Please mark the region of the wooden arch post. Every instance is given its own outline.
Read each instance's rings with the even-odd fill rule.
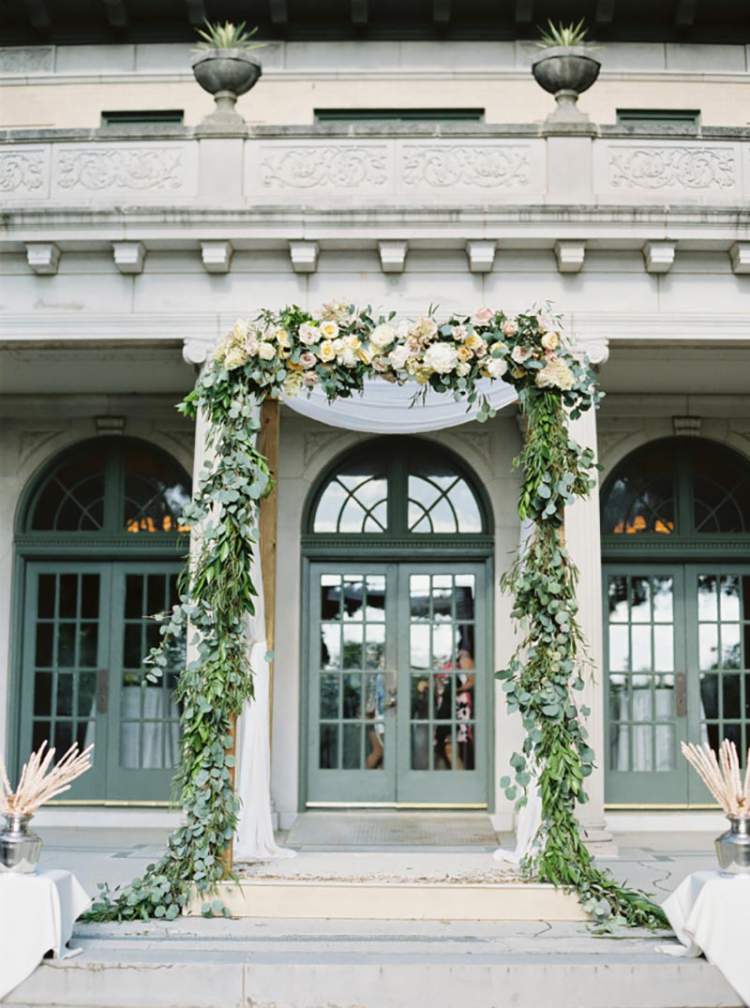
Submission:
[[[279,399],[268,398],[263,401],[260,413],[260,429],[258,435],[258,449],[267,460],[273,483],[271,492],[260,500],[258,519],[258,532],[264,606],[264,618],[267,649],[271,656],[269,664],[269,746],[272,735],[274,685],[275,601],[278,516],[277,495],[279,444]],[[234,842],[232,838],[227,845],[223,858],[225,874],[231,873],[234,861]],[[227,753],[236,761],[237,735],[237,716],[232,718],[230,730],[231,743]],[[236,762],[229,768],[232,788],[236,788]]]

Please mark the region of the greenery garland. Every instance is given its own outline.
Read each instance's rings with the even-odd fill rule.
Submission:
[[[527,424],[525,446],[517,462],[524,474],[518,514],[534,523],[530,542],[501,584],[514,595],[514,616],[526,625],[525,637],[502,674],[510,711],[520,710],[526,734],[522,753],[512,756],[517,783],[503,780],[507,796],[522,805],[535,767],[544,809],[537,854],[524,867],[544,880],[576,890],[592,915],[649,927],[664,923],[662,912],[642,894],[624,888],[596,867],[581,837],[575,809],[585,799],[584,782],[594,763],[571,691],[583,688],[582,637],[576,618],[575,571],[560,535],[565,504],[588,493],[594,482],[594,456],[569,439],[566,419],[596,406],[600,395],[589,363],[564,346],[556,320],[534,311],[513,318],[487,308],[438,324],[432,310],[415,322],[394,322],[394,315],[374,317],[370,309],[334,302],[314,314],[295,306],[236,323],[179,409],[190,418],[202,412],[207,421],[210,462],[199,475],[195,497],[184,518],[197,530],[199,545],[185,573],[179,605],[162,617],[161,644],[149,657],[151,680],[173,665],[179,645],[191,627],[194,655],[180,674],[177,697],[182,706],[182,761],[177,780],[186,821],[170,838],[165,856],[134,883],[113,893],[105,885],[90,914],[90,920],[175,919],[195,892],[205,897],[204,914],[225,912],[215,885],[229,874],[223,855],[236,830],[239,802],[232,785],[231,724],[253,693],[245,626],[257,592],[250,575],[257,534],[258,503],[271,486],[267,463],[256,447],[258,404],[266,397],[291,396],[319,386],[331,401],[361,392],[368,377],[418,385],[415,400],[429,387],[477,406],[480,421],[493,415],[482,381],[502,379],[516,387]]]

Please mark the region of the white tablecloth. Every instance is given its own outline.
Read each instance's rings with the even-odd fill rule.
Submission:
[[[663,908],[676,935],[685,948],[663,947],[664,952],[693,956],[704,954],[707,960],[718,968],[746,1005],[750,1002],[750,875],[726,875],[717,871],[701,871],[690,874],[663,904]]]
[[[49,870],[30,875],[0,872],[0,1000],[32,973],[45,955],[50,952],[56,957],[65,957],[67,943],[71,937],[75,920],[90,907],[91,901],[78,881],[69,871]]]

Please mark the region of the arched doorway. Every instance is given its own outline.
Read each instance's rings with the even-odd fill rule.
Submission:
[[[679,751],[680,740],[705,741],[716,747],[723,737],[734,739],[743,759],[750,741],[750,464],[735,452],[716,443],[695,438],[670,438],[651,443],[626,456],[607,480],[602,491],[602,526],[608,738],[606,791],[608,805],[698,806],[711,803],[707,791],[688,768]]]
[[[303,541],[306,592],[303,666],[304,726],[306,761],[304,790],[307,806],[372,805],[487,807],[490,788],[492,673],[491,661],[492,577],[492,521],[487,498],[473,475],[458,458],[427,440],[394,436],[362,443],[328,468],[307,503]]]
[[[144,659],[158,639],[159,625],[152,617],[171,608],[177,599],[177,578],[188,544],[178,519],[191,491],[190,477],[174,459],[150,444],[130,438],[106,437],[80,443],[56,458],[31,485],[21,510],[16,538],[20,643],[18,687],[18,752],[22,757],[47,738],[60,754],[76,739],[80,746],[95,743],[94,766],[65,796],[65,800],[168,801],[174,769],[179,764],[179,711],[173,695],[182,654],[174,654],[174,666],[157,686],[143,684]]]

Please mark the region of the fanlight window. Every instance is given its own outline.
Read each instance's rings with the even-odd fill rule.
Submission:
[[[184,470],[169,456],[147,444],[133,440],[108,438],[84,443],[64,455],[48,474],[32,503],[28,530],[89,533],[101,532],[138,534],[188,532],[189,528],[181,522],[181,514],[191,495],[190,480]]]
[[[733,451],[700,439],[673,438],[652,443],[628,456],[609,479],[602,495],[602,530],[604,534],[630,536],[648,533],[667,536],[715,533],[738,534],[750,532],[750,466]]]
[[[479,501],[467,478],[448,455],[426,442],[413,439],[398,439],[365,446],[345,459],[328,477],[313,509],[312,531],[316,533],[397,533],[430,534],[483,533],[484,521]]]

